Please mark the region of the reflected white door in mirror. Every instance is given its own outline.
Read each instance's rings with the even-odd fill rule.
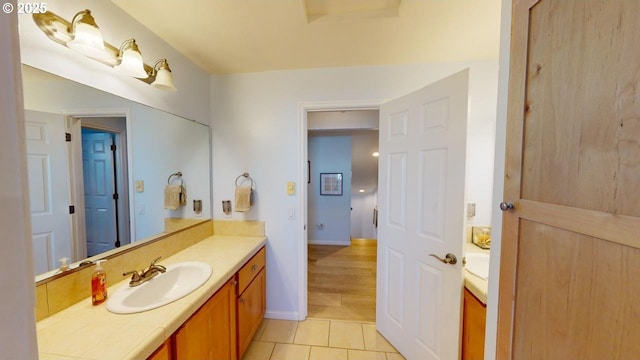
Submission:
[[[32,235],[36,275],[53,269],[56,265],[56,260],[65,257],[70,258],[71,252],[70,209],[64,205],[68,202],[68,183],[67,160],[65,141],[64,119],[62,115],[30,111],[25,111],[25,120],[27,151],[27,165],[29,177],[29,185],[30,205],[32,220]]]

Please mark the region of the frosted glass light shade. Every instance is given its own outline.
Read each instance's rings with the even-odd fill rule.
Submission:
[[[98,28],[89,24],[80,22],[76,24],[74,34],[74,39],[65,44],[70,48],[83,54],[84,55],[93,59],[116,63],[115,55],[105,49],[102,34]]]
[[[122,55],[121,62],[117,67],[116,65],[116,69],[126,75],[138,78],[147,78],[148,75],[144,68],[144,64],[142,56],[139,51],[132,49],[125,49]]]
[[[176,91],[176,88],[174,84],[173,79],[171,72],[167,68],[161,67],[157,72],[155,81],[151,84],[152,86],[163,90],[167,90]]]

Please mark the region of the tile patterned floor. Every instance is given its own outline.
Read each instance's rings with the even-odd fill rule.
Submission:
[[[293,321],[265,319],[256,333],[252,342],[242,360],[405,360],[377,331],[374,323],[345,321],[339,320],[309,319],[299,322]]]

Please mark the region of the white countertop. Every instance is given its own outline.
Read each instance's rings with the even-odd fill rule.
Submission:
[[[486,305],[487,299],[488,284],[488,280],[477,276],[468,271],[469,270],[464,269],[464,286],[477,298],[484,304]],[[465,254],[474,252],[481,253],[485,253],[489,254],[491,250],[485,250],[471,243],[465,243]]]
[[[164,265],[187,261],[202,261],[211,265],[213,273],[205,284],[190,294],[176,301],[156,309],[140,313],[123,315],[111,313],[106,310],[106,302],[98,306],[92,306],[90,297],[64,310],[37,322],[37,334],[40,360],[119,359],[146,359],[170,336],[266,243],[266,237],[246,237],[213,235],[159,262]],[[112,293],[122,286],[127,286],[128,279],[109,285],[108,292]]]

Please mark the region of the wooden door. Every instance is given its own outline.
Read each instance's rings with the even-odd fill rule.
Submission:
[[[380,214],[378,246],[376,323],[379,331],[408,359],[457,359],[459,355],[460,323],[462,287],[462,255],[464,218],[465,166],[468,72],[465,70],[380,107],[380,154],[379,177],[380,185],[379,200]],[[449,253],[459,260],[454,264],[443,264],[430,254],[444,258]]]
[[[175,340],[175,358],[180,360],[185,359],[218,360],[223,359],[236,360],[236,321],[235,316],[236,310],[235,287],[231,279],[221,288],[174,334]]]
[[[237,303],[237,317],[238,349],[238,357],[242,357],[250,344],[252,339],[263,319],[266,308],[266,280],[265,271],[263,268],[255,277],[251,283],[238,298]]]
[[[486,306],[469,291],[465,287],[463,300],[464,304],[463,309],[462,353],[461,360],[484,360],[485,329],[486,325]]]
[[[35,273],[40,274],[58,267],[58,260],[63,257],[72,258],[69,205],[68,179],[69,175],[66,149],[64,119],[62,115],[28,110],[25,113],[25,128],[27,152],[27,163],[29,179],[29,191]]]
[[[640,356],[640,231],[640,1],[618,0],[521,0],[515,0],[513,6],[505,182],[505,200],[515,206],[504,213],[500,277],[497,352],[499,359],[634,359]]]
[[[149,360],[173,360],[172,355],[172,350],[173,348],[172,343],[172,339],[168,339],[150,356],[146,359]]]

